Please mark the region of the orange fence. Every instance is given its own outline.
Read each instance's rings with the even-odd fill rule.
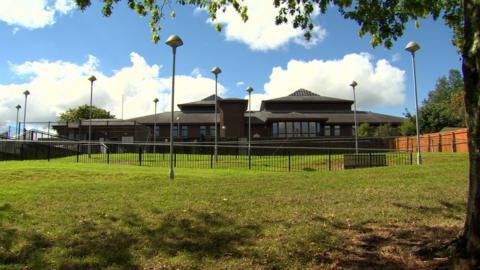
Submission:
[[[427,134],[421,135],[420,144],[422,152],[468,152],[467,132],[467,128],[461,128],[456,130],[434,133]],[[417,147],[417,136],[409,136],[407,137],[401,137],[393,139],[393,148],[399,150],[416,151]]]

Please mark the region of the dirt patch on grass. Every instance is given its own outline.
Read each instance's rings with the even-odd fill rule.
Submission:
[[[437,226],[433,227],[425,226],[406,226],[396,225],[386,228],[369,225],[360,227],[344,230],[345,248],[331,252],[326,256],[330,258],[328,265],[322,265],[320,269],[448,269],[451,243],[455,240],[461,229],[461,226]]]

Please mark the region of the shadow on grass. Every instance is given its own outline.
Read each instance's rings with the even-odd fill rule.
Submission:
[[[234,220],[216,213],[194,212],[166,214],[157,220],[146,220],[132,212],[117,217],[102,215],[98,217],[91,216],[80,220],[71,227],[66,227],[65,232],[51,240],[38,233],[28,233],[4,226],[0,222],[0,269],[47,269],[63,269],[67,270],[82,269],[140,269],[144,267],[145,261],[154,260],[155,257],[170,258],[181,254],[184,260],[192,265],[201,265],[206,258],[239,257],[243,255],[243,251],[253,244],[253,239],[260,229],[257,225],[238,225]]]
[[[463,220],[463,213],[465,212],[466,206],[465,202],[461,201],[449,202],[443,201],[439,201],[440,206],[423,206],[411,205],[403,203],[393,203],[393,206],[406,210],[410,212],[415,212],[421,215],[428,215],[441,216],[448,219],[459,220]],[[462,212],[462,215],[457,214]]]

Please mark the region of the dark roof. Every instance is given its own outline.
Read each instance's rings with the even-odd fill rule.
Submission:
[[[264,111],[255,111],[257,112],[252,112],[252,116],[258,119],[263,122],[269,121],[284,120],[298,120],[302,119],[309,120],[325,121],[329,124],[354,123],[354,115],[353,111],[329,112],[321,112],[305,113],[293,112],[283,113]],[[357,111],[357,119],[359,124],[364,122],[373,123],[401,123],[405,121],[405,118],[401,117],[363,111]],[[248,113],[245,113],[245,117],[248,117]]]
[[[327,124],[331,124],[354,123],[353,111],[333,112],[323,112],[303,113],[295,112],[283,113],[263,111],[252,111],[252,124],[261,124],[270,121],[290,120],[293,121],[297,120],[326,121]],[[174,123],[197,124],[214,124],[214,116],[213,112],[209,113],[187,113],[176,111],[174,114]],[[364,122],[381,124],[386,123],[397,123],[399,124],[405,121],[404,117],[393,116],[371,112],[361,111],[357,111],[357,115],[358,123],[360,124]],[[143,123],[152,124],[154,121],[154,114],[130,119],[125,121],[135,121],[139,123]],[[158,113],[156,119],[158,124],[166,124],[170,123],[170,112]],[[248,120],[249,113],[245,111],[244,115],[246,124]],[[180,120],[176,120],[178,116]]]
[[[186,113],[178,111],[174,111],[174,122],[176,123],[180,122],[181,123],[200,124],[204,123],[206,124],[210,123],[214,123],[214,112],[206,113]],[[171,115],[170,111],[156,114],[156,122],[159,124],[163,124],[170,123]],[[154,123],[154,114],[150,115],[133,118],[128,120],[135,121],[141,123],[145,123],[149,124]],[[219,115],[217,119],[220,119]],[[177,116],[179,118],[177,121]]]
[[[300,89],[296,91],[287,96],[282,97],[273,99],[266,100],[262,101],[262,105],[265,102],[340,102],[345,103],[343,102],[353,103],[353,101],[352,100],[348,100],[336,98],[322,96],[305,89]]]
[[[301,88],[296,91],[290,94],[289,96],[319,96],[319,95],[308,90]]]

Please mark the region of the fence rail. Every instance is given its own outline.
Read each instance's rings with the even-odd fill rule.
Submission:
[[[178,168],[241,168],[266,171],[319,171],[338,170],[362,167],[412,165],[412,153],[408,152],[383,149],[360,149],[360,154],[354,154],[354,149],[346,148],[285,147],[253,146],[249,156],[247,146],[231,145],[218,145],[218,156],[215,158],[213,145],[204,145],[178,144],[174,146],[173,160],[174,166]],[[164,143],[151,144],[147,143],[126,144],[112,143],[93,143],[89,146],[88,142],[30,141],[0,140],[0,161],[9,160],[45,160],[59,162],[99,163],[125,165],[169,167],[170,162],[169,145]]]

